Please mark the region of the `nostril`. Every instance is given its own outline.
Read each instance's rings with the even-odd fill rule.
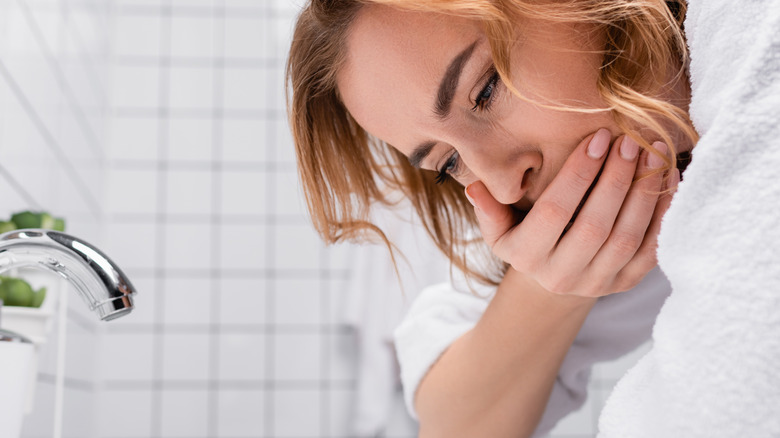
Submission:
[[[529,190],[529,186],[528,188],[530,177],[530,176],[533,170],[532,168],[528,168],[524,173],[521,184],[521,188],[524,192]]]

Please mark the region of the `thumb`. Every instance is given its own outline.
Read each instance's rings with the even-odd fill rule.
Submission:
[[[508,205],[502,204],[493,198],[485,185],[480,181],[476,181],[465,188],[466,196],[475,208],[475,213],[477,217],[483,238],[488,245],[492,248],[500,238],[516,225],[515,215],[512,207]]]

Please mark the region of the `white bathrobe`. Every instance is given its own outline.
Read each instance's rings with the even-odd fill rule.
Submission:
[[[653,331],[654,348],[619,382],[601,414],[599,438],[780,437],[780,0],[691,0],[685,25],[691,56],[692,103],[690,113],[701,138],[693,153],[693,158],[663,223],[659,244],[659,263],[672,285],[672,293],[661,311]]]
[[[661,271],[657,268],[648,274],[640,284],[630,291],[600,298],[591,310],[562,363],[543,416],[533,436],[544,436],[565,416],[581,407],[586,400],[591,368],[594,363],[614,360],[632,351],[649,340],[654,320],[669,292],[669,284]],[[413,402],[414,394],[422,379],[436,360],[456,339],[476,325],[492,298],[494,289],[485,288],[478,291],[483,297],[471,294],[461,279],[455,281],[455,286],[445,283],[426,288],[414,302],[408,315],[395,332],[395,343],[400,366],[405,400],[409,413],[416,418]]]

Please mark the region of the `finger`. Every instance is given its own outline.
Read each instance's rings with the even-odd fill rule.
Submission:
[[[615,282],[619,286],[618,291],[624,291],[630,289],[640,282],[645,275],[657,265],[657,255],[658,239],[660,232],[663,217],[670,207],[674,194],[680,181],[680,173],[678,169],[673,169],[662,194],[661,194],[655,207],[654,212],[643,241],[635,255],[623,269],[617,274]]]
[[[522,223],[509,233],[499,238],[494,247],[494,252],[512,253],[519,249],[512,246],[523,243],[522,251],[526,260],[538,260],[543,257],[547,258],[554,248],[590,186],[600,170],[611,140],[611,133],[606,129],[601,129],[594,134],[584,139],[571,154],[559,172],[528,213]]]
[[[475,208],[475,212],[483,239],[492,248],[497,240],[511,229],[516,224],[518,219],[512,207],[501,203],[494,199],[485,185],[480,181],[476,181],[465,188],[467,197]]]
[[[573,268],[583,268],[590,264],[610,236],[636,174],[639,154],[639,145],[628,136],[623,136],[616,143],[610,152],[600,176],[569,230],[559,243],[551,260],[551,265],[566,266]],[[647,219],[633,251],[638,247],[651,216],[655,200],[648,205]],[[631,257],[627,257],[612,273],[614,275]],[[654,189],[657,194],[660,185]]]
[[[645,239],[648,232],[653,232],[648,228],[656,210],[663,182],[663,173],[656,171],[664,164],[660,158],[648,151],[644,151],[636,172],[637,178],[626,197],[625,201],[605,243],[591,263],[591,267],[595,273],[603,278],[612,277],[624,267],[634,256]],[[666,154],[668,147],[663,143],[657,142],[652,145],[661,154]]]

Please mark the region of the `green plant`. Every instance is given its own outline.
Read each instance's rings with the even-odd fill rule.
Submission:
[[[40,307],[46,295],[46,288],[42,287],[36,291],[23,279],[4,276],[0,276],[0,300],[7,306]],[[65,231],[65,221],[61,218],[56,218],[47,212],[40,212],[24,211],[12,214],[10,220],[6,221],[0,221],[0,234],[18,229],[33,228],[51,229],[58,231]]]
[[[0,298],[5,306],[40,307],[46,295],[46,288],[42,287],[36,291],[23,279],[0,276]]]
[[[23,211],[23,212],[13,213],[9,221],[0,222],[0,233],[11,231],[16,229],[33,228],[51,229],[58,231],[64,231],[65,227],[65,222],[63,218],[56,218],[47,212],[42,212]]]

